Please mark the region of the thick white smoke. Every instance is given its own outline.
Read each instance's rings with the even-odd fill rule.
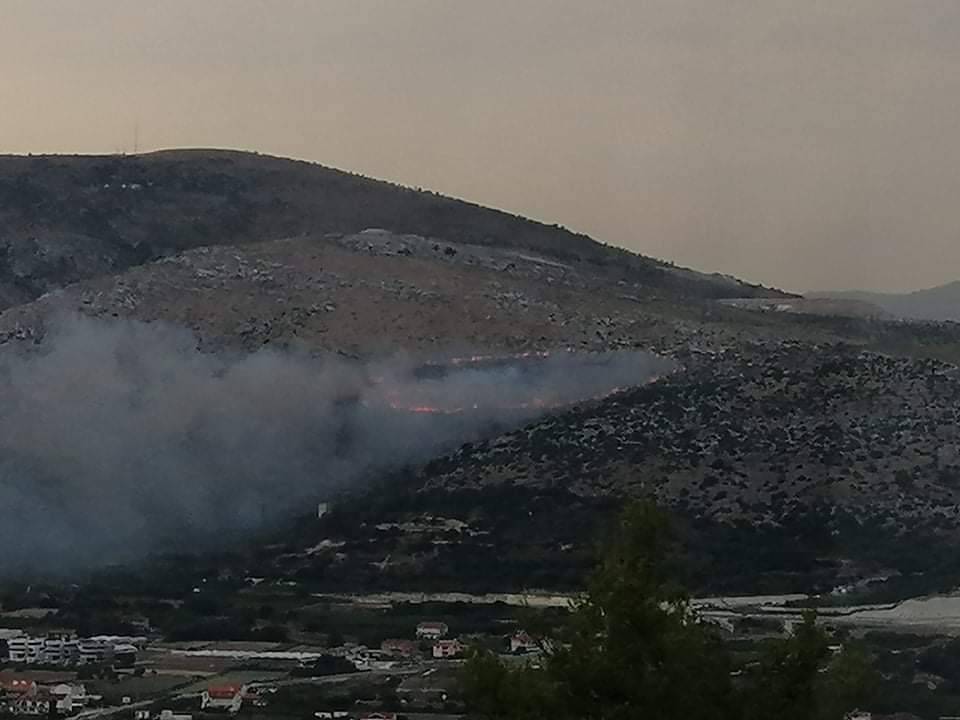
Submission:
[[[668,362],[644,353],[625,353],[587,362],[567,353],[526,368],[515,364],[425,372],[402,358],[370,365],[266,351],[233,359],[200,353],[190,333],[164,325],[70,317],[55,322],[40,347],[26,351],[7,347],[0,354],[0,549],[0,572],[64,570],[132,559],[149,552],[225,539],[287,514],[302,512],[334,489],[359,480],[365,473],[427,458],[489,431],[491,423],[514,424],[545,411],[542,406],[565,403],[644,382],[668,369]],[[460,412],[450,415],[402,410],[427,405]]]

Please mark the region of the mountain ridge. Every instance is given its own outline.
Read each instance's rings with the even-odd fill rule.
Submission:
[[[588,236],[479,205],[302,161],[236,151],[194,149],[161,151],[141,155],[39,156],[0,156],[0,307],[10,307],[76,281],[112,273],[193,248],[221,244],[240,244],[305,234],[352,233],[374,227],[464,243],[530,250],[562,260],[591,263],[608,270],[613,275],[630,277],[675,294],[709,297],[770,295],[786,296],[780,291],[686,269],[595,241]]]

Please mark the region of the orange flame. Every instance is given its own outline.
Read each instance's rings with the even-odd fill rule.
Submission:
[[[539,397],[517,402],[499,403],[475,403],[471,405],[448,407],[424,404],[401,397],[400,389],[389,385],[387,379],[383,375],[371,377],[371,383],[377,386],[385,404],[393,410],[424,415],[457,415],[482,409],[497,411],[535,410],[548,411],[570,406],[579,402],[602,400],[627,390],[630,386],[617,386],[587,399],[572,401],[552,401]],[[435,367],[452,366],[456,367],[487,362],[505,362],[521,360],[538,359],[550,357],[552,353],[545,351],[527,351],[527,352],[505,355],[477,355],[451,358],[441,363],[427,363]],[[652,382],[657,380],[659,376],[653,376],[645,382]],[[573,353],[572,349],[564,352]]]

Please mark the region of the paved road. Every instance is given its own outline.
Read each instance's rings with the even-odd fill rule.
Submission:
[[[160,696],[130,704],[93,709],[84,711],[72,717],[76,720],[91,720],[94,718],[101,718],[124,712],[148,707],[160,700],[167,699],[182,699],[199,698],[201,693],[180,693],[172,696]]]

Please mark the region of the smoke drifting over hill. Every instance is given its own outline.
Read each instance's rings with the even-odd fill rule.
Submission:
[[[148,552],[222,541],[288,513],[303,512],[333,490],[359,481],[369,472],[423,459],[500,427],[514,425],[544,412],[546,407],[570,403],[648,381],[670,369],[670,362],[639,351],[587,357],[570,353],[505,362],[421,367],[402,357],[366,365],[337,359],[321,360],[267,350],[239,358],[221,358],[199,352],[193,337],[180,329],[154,324],[70,317],[57,320],[40,346],[27,351],[8,349],[0,357],[0,547],[0,572],[65,570],[133,559]]]

